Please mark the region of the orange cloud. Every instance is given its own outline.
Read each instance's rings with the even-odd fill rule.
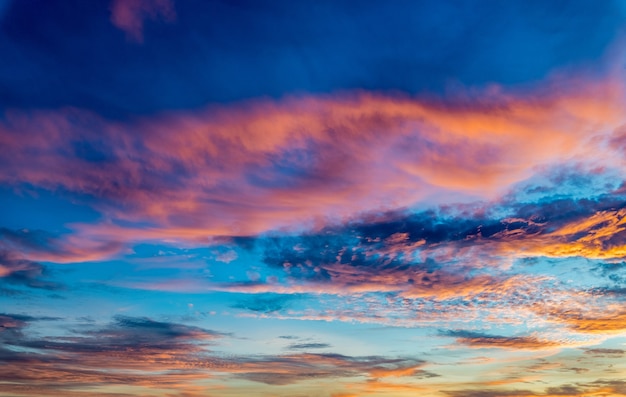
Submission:
[[[565,310],[561,312],[552,313],[555,320],[565,323],[571,328],[576,331],[584,333],[615,334],[625,333],[626,329],[626,311],[620,308],[609,309],[598,312],[590,313],[574,310],[571,311]]]
[[[410,206],[418,203],[459,201],[464,197],[492,198],[532,174],[534,167],[576,160],[602,163],[606,157],[599,147],[623,121],[622,85],[614,80],[586,81],[576,80],[576,92],[555,84],[549,95],[542,89],[520,93],[485,93],[485,99],[471,105],[454,99],[445,104],[423,99],[362,92],[306,97],[292,97],[277,101],[258,100],[227,107],[212,107],[197,113],[173,113],[127,124],[110,122],[80,110],[68,109],[57,112],[9,113],[0,127],[0,142],[4,155],[2,183],[18,185],[25,183],[48,189],[63,189],[93,198],[89,202],[105,214],[105,223],[76,226],[82,234],[95,239],[204,241],[212,236],[252,235],[275,229],[314,228],[364,212]]]
[[[574,257],[578,256],[593,259],[617,259],[626,257],[626,208],[616,210],[606,210],[597,212],[588,217],[576,219],[563,225],[558,225],[555,231],[543,234],[510,236],[494,243],[497,252],[517,257],[522,256]]]

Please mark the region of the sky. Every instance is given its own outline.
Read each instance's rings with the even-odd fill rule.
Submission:
[[[626,396],[626,1],[454,0],[389,1],[103,0],[0,0],[0,396],[198,397],[203,396],[353,397],[360,396],[489,397]]]

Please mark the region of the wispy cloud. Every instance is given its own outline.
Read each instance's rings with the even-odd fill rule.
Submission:
[[[176,14],[173,0],[113,0],[111,6],[111,22],[118,28],[124,31],[130,40],[141,43],[144,38],[144,23],[146,19],[156,20],[161,19],[170,22],[176,19]]]
[[[295,343],[287,346],[286,348],[292,350],[305,350],[324,349],[333,347],[329,344],[325,343]]]
[[[47,280],[46,273],[46,268],[41,264],[24,258],[19,252],[3,250],[0,243],[0,282],[3,284],[10,284],[35,288],[53,290],[63,288],[62,284],[53,281]]]
[[[456,338],[458,343],[465,344],[473,347],[482,348],[521,349],[543,349],[556,348],[564,346],[563,342],[544,340],[534,336],[507,336],[493,335],[477,332],[453,330],[442,332],[442,335]]]
[[[177,323],[155,321],[147,318],[116,316],[113,322],[103,326],[92,326],[81,331],[75,330],[70,335],[42,338],[24,331],[37,318],[20,315],[0,315],[0,324],[4,332],[0,333],[4,346],[0,351],[0,362],[4,363],[0,382],[6,390],[19,394],[25,393],[28,387],[37,386],[44,393],[63,393],[79,387],[97,387],[115,385],[131,385],[142,389],[142,395],[152,395],[151,388],[180,390],[193,389],[193,383],[210,379],[217,374],[228,375],[235,379],[244,379],[271,385],[288,385],[312,379],[335,379],[365,376],[373,378],[409,376],[419,373],[425,361],[408,358],[390,358],[377,356],[355,357],[333,354],[302,353],[274,356],[268,355],[247,357],[231,355],[226,356],[211,352],[208,348],[221,339],[232,335]],[[324,344],[310,344],[292,347],[297,349],[330,347]]]
[[[137,386],[171,388],[184,382],[208,377],[207,373],[200,369],[220,365],[208,357],[201,357],[205,347],[213,341],[226,335],[221,333],[200,328],[142,318],[118,316],[108,325],[69,335],[43,338],[24,332],[29,323],[37,319],[29,316],[3,315],[0,319],[3,328],[9,331],[1,333],[4,346],[0,351],[0,357],[4,370],[0,378],[4,390],[16,393],[28,393],[29,388],[36,387],[44,393],[63,393],[78,387],[112,385],[132,385]],[[163,375],[154,375],[157,370]]]

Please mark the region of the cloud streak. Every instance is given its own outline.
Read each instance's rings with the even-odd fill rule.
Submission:
[[[129,385],[141,390],[142,395],[155,395],[160,390],[194,391],[194,383],[203,390],[211,390],[211,386],[205,383],[218,375],[230,377],[233,381],[243,379],[268,385],[288,385],[315,379],[322,380],[343,379],[364,376],[374,379],[409,376],[421,373],[425,361],[409,358],[392,358],[376,356],[356,357],[334,354],[297,353],[284,355],[240,356],[225,356],[208,350],[217,342],[232,335],[192,326],[137,317],[116,316],[110,324],[74,331],[68,336],[42,338],[27,332],[29,324],[39,319],[30,316],[5,314],[0,316],[0,336],[4,345],[0,350],[0,359],[4,369],[0,378],[3,390],[19,394],[28,394],[28,388],[37,387],[45,394],[72,392],[78,388],[104,388],[117,385]],[[296,349],[330,347],[326,344],[307,344],[291,348]]]

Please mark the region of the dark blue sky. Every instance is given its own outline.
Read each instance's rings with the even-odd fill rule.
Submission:
[[[0,67],[0,104],[2,108],[53,108],[72,106],[89,109],[106,116],[115,118],[174,109],[195,108],[216,102],[228,102],[263,96],[279,97],[289,93],[328,92],[348,89],[397,90],[409,93],[440,93],[459,83],[471,86],[494,82],[508,85],[538,81],[557,68],[584,63],[601,56],[618,32],[624,14],[616,2],[560,1],[398,1],[387,2],[319,1],[311,2],[277,1],[265,3],[254,1],[185,1],[176,3],[176,23],[148,19],[145,23],[143,43],[132,42],[110,22],[110,5],[108,1],[52,1],[22,0],[5,3],[0,30],[0,52],[5,55]]]

